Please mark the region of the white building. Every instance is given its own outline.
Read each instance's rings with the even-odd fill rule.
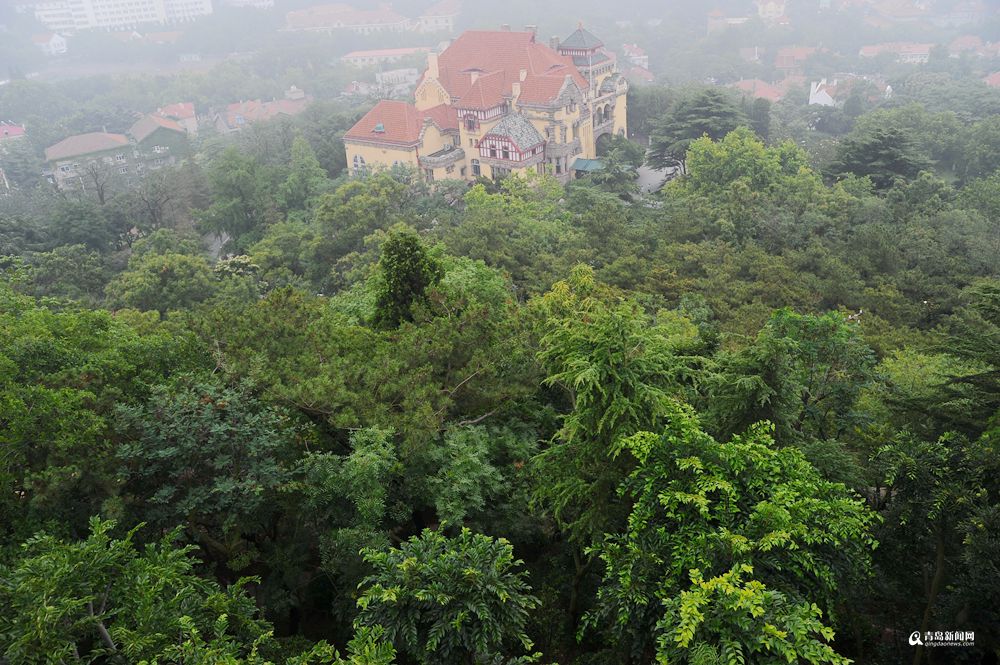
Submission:
[[[32,42],[47,56],[54,56],[66,54],[68,49],[66,39],[57,33],[47,33],[32,36]]]
[[[257,9],[269,9],[275,6],[274,0],[222,0],[224,4],[233,7],[237,7],[241,8],[246,7]]]
[[[55,0],[35,6],[35,17],[52,31],[68,31],[98,28],[109,29],[131,28],[142,24],[157,23],[163,24],[190,21],[202,16],[212,13],[212,0]]]

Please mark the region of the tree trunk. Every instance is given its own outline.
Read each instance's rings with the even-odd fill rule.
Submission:
[[[920,635],[924,636],[928,629],[936,601],[944,580],[945,572],[945,540],[942,526],[939,522],[935,529],[935,542],[936,546],[935,567],[920,628]],[[912,665],[921,665],[923,658],[925,646],[917,644]]]

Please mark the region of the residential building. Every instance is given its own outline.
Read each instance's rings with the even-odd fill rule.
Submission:
[[[876,57],[885,54],[891,54],[895,56],[896,62],[908,64],[924,64],[929,61],[930,53],[934,45],[930,43],[892,42],[865,46],[860,49],[859,56],[867,58]]]
[[[360,66],[376,65],[396,62],[403,59],[423,56],[432,49],[426,47],[413,47],[409,48],[397,48],[353,51],[348,53],[341,57],[341,61],[351,65]]]
[[[275,6],[274,0],[222,0],[223,3],[232,7],[245,8],[243,7],[258,9],[269,9]]]
[[[356,176],[401,163],[419,169],[427,180],[497,178],[513,173],[547,172],[566,182],[573,175],[575,160],[596,158],[599,137],[626,134],[626,96],[628,84],[618,71],[616,58],[599,39],[581,26],[564,41],[554,38],[548,44],[538,43],[534,30],[512,31],[507,27],[499,31],[467,31],[440,53],[428,53],[428,66],[414,94],[414,103],[383,99],[344,135],[349,167]]]
[[[193,135],[198,133],[198,121],[196,111],[193,103],[176,103],[158,109],[154,114],[160,117],[172,120],[179,124],[188,134]]]
[[[720,10],[717,9],[710,12],[707,17],[707,34],[711,36],[732,27],[743,25],[749,21],[749,17],[728,17]]]
[[[755,4],[757,8],[758,16],[766,22],[775,22],[781,19],[785,16],[786,8],[786,2],[783,0],[755,0]]]
[[[98,182],[132,184],[150,171],[175,163],[187,155],[188,144],[185,129],[172,120],[150,114],[137,121],[126,134],[95,132],[71,136],[45,149],[45,158],[51,181],[61,190],[85,190],[97,186]]]
[[[216,130],[221,133],[229,133],[241,131],[246,127],[256,122],[273,119],[280,116],[294,116],[302,112],[313,99],[301,90],[293,85],[290,89],[285,92],[284,98],[269,101],[249,100],[228,105],[224,110],[215,114],[214,123]]]
[[[782,99],[784,95],[783,91],[773,85],[759,79],[743,79],[729,86],[738,90],[745,95],[753,99],[764,99],[773,103],[776,103]]]
[[[331,33],[340,30],[350,30],[360,34],[373,34],[385,32],[404,32],[409,29],[409,19],[391,9],[389,5],[382,5],[372,10],[362,10],[346,4],[339,4],[318,5],[286,13],[286,31],[303,31]]]
[[[422,15],[412,22],[412,29],[418,32],[425,33],[443,32],[454,33],[455,25],[461,10],[462,5],[461,0],[441,0],[424,11]]]
[[[56,56],[66,54],[68,49],[67,41],[64,37],[57,33],[45,33],[32,35],[32,43],[38,48],[47,56]]]
[[[25,126],[6,121],[0,121],[0,151],[5,142],[20,139],[25,135],[26,131]]]
[[[982,80],[989,86],[995,88],[1000,88],[1000,71],[991,74]]]
[[[161,24],[187,22],[212,13],[212,0],[54,0],[35,6],[35,17],[50,30],[64,32],[97,28],[108,29],[132,28],[144,24],[157,23]]]
[[[848,98],[858,90],[868,101],[874,102],[891,98],[893,92],[892,87],[882,80],[875,77],[852,74],[839,74],[830,79],[823,78],[819,81],[811,81],[808,104],[829,107],[842,107]]]
[[[649,58],[644,49],[633,43],[634,44],[622,44],[622,52],[625,58],[631,65],[649,70]]]
[[[795,75],[801,75],[803,72],[804,63],[819,50],[814,47],[803,47],[793,46],[778,49],[775,58],[775,68],[783,72],[784,76]]]
[[[395,33],[410,31],[423,33],[446,32],[453,32],[461,9],[461,0],[440,0],[425,11],[419,17],[412,19],[398,13],[388,4],[380,4],[376,9],[360,9],[344,3],[317,5],[286,13],[286,30],[295,31],[332,32],[342,30],[350,30],[360,34]]]

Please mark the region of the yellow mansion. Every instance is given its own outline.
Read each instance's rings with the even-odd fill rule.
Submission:
[[[415,103],[382,100],[344,135],[348,164],[354,174],[361,175],[377,167],[404,164],[417,168],[430,180],[453,178],[472,180],[480,176],[494,179],[512,173],[549,172],[565,182],[589,160],[596,158],[598,139],[604,135],[626,135],[626,81],[617,71],[615,55],[605,49],[601,41],[581,26],[562,42],[555,38],[547,45],[537,42],[534,31],[467,31],[440,53],[428,54],[428,66],[415,91]]]

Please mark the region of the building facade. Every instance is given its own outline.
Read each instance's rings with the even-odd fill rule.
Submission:
[[[126,186],[133,184],[147,173],[176,163],[187,156],[188,150],[187,132],[173,120],[150,114],[137,121],[126,134],[95,132],[71,136],[46,149],[45,156],[49,180],[61,190],[86,190],[102,185],[120,184]]]
[[[144,24],[157,23],[161,24],[185,22],[213,13],[212,0],[55,0],[35,6],[35,17],[49,29],[58,32],[72,32],[77,30],[98,29],[111,30],[136,27]]]
[[[414,92],[414,103],[382,100],[344,135],[349,167],[356,176],[377,169],[403,164],[419,169],[428,180],[492,178],[529,171],[552,174],[564,182],[573,176],[575,160],[596,158],[598,138],[607,135],[626,136],[626,81],[617,70],[616,59],[597,37],[581,27],[562,42],[555,38],[547,45],[537,41],[534,31],[472,31],[464,33],[441,53],[428,54],[428,67]]]

